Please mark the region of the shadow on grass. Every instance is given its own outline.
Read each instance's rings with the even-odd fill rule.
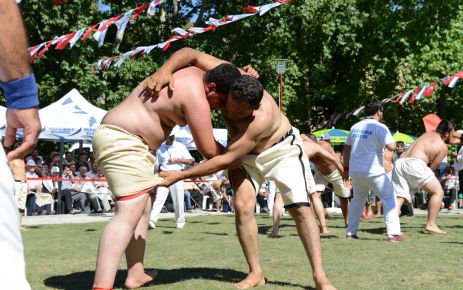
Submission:
[[[456,241],[452,242],[441,242],[439,243],[450,244],[456,244],[463,245],[463,242],[459,242]]]
[[[229,283],[237,283],[246,277],[247,273],[242,272],[230,269],[206,268],[180,268],[178,269],[158,269],[159,274],[152,285],[164,285],[173,284],[181,281],[198,279],[203,280],[214,280]],[[65,275],[54,276],[44,279],[44,286],[60,289],[71,290],[91,289],[94,276],[94,271],[85,271],[83,272],[78,272]],[[316,289],[311,287],[282,281],[273,281],[267,280],[267,284],[272,285],[286,286],[303,288],[304,289]],[[127,270],[119,271],[116,276],[114,288],[123,288]]]

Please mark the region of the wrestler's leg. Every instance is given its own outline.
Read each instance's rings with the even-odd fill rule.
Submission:
[[[347,227],[348,223],[348,214],[349,202],[349,198],[341,197],[339,197],[340,201],[340,205],[341,209],[345,224],[345,227]]]
[[[141,217],[145,210],[149,198],[149,194],[144,194],[133,199],[121,201],[116,201],[116,211],[114,216],[106,226],[102,234],[100,239],[96,264],[95,277],[93,287],[112,288],[121,258],[129,243],[139,222]]]
[[[327,278],[323,268],[322,256],[319,232],[315,220],[312,210],[307,207],[298,207],[296,208],[292,208],[288,210],[296,224],[298,234],[303,244],[305,250],[310,262],[313,274],[313,278],[317,289],[336,289]]]
[[[405,198],[401,197],[398,197],[397,195],[397,207],[399,217],[401,213],[401,208],[405,201]]]
[[[275,195],[275,200],[273,206],[273,230],[271,234],[270,233],[270,237],[278,237],[279,233],[279,227],[281,219],[283,212],[283,201],[280,192],[276,192]]]
[[[235,288],[241,289],[245,289],[265,284],[264,276],[261,268],[260,261],[257,237],[258,236],[257,225],[254,214],[254,212],[256,201],[255,191],[251,183],[245,176],[241,169],[229,170],[230,179],[232,180],[235,193],[235,216],[237,233],[241,246],[249,267],[249,273],[245,279],[234,285]]]
[[[426,230],[433,233],[442,234],[446,234],[446,232],[440,229],[437,225],[436,221],[440,210],[443,197],[444,193],[442,187],[437,179],[438,178],[433,178],[433,180],[425,185],[423,188],[430,196],[428,204],[428,218],[426,228]]]
[[[319,192],[315,192],[309,195],[313,210],[319,221],[320,227],[320,233],[328,233],[326,222],[324,209],[323,204],[321,200],[321,193]]]
[[[153,199],[152,195],[148,193],[148,200],[146,206],[135,230],[135,231],[125,252],[128,270],[128,274],[125,283],[125,287],[128,289],[132,289],[140,287],[145,284],[151,282],[157,275],[157,270],[145,273],[144,264],[144,257],[147,240],[147,235],[152,203]]]

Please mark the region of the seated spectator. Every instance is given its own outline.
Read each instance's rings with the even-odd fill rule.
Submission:
[[[49,165],[50,168],[54,166],[59,166],[60,164],[60,154],[58,152],[54,151],[51,154],[51,160],[50,158],[51,162],[50,160]]]
[[[256,195],[257,203],[258,203],[260,207],[262,212],[268,212],[267,204],[268,190],[268,181],[265,181],[259,190],[257,196]]]
[[[76,214],[81,212],[88,213],[90,212],[90,208],[86,204],[87,199],[85,193],[80,192],[80,187],[77,191],[77,187],[74,181],[70,180],[64,180],[62,183],[62,199],[64,202],[65,212],[71,214]],[[63,169],[63,179],[76,179],[72,173],[70,165],[65,165]],[[81,209],[74,209],[73,204],[74,201],[78,201]]]
[[[87,196],[88,201],[89,200],[94,212],[100,213],[103,212],[110,212],[111,208],[109,201],[106,194],[99,194],[96,188],[93,181],[83,181],[79,182],[76,182],[76,191],[84,192]],[[79,167],[79,171],[77,177],[81,179],[93,179],[88,175],[88,171],[87,166],[83,164]]]
[[[94,163],[91,163],[91,169],[88,173],[87,176],[88,176],[94,179],[98,179],[98,166],[96,162],[92,162]]]
[[[76,163],[73,157],[73,156],[72,152],[67,151],[65,154],[65,159],[63,161],[64,165],[69,165],[74,164]]]
[[[69,164],[71,172],[73,176],[76,176],[77,174],[77,168],[75,164],[71,164],[70,166]]]
[[[52,194],[53,197],[56,198],[58,191],[58,181],[56,180],[52,180],[48,179],[50,180],[45,180],[42,182],[44,187],[44,191],[48,192],[48,193]],[[48,177],[57,178],[59,177],[59,167],[55,166],[53,167],[52,167],[50,172],[51,176]]]
[[[43,157],[39,155],[38,150],[39,149],[33,149],[31,153],[32,154],[26,157],[26,162],[30,159],[31,159],[35,161],[37,158],[41,158],[42,161],[43,159]]]
[[[50,193],[43,192],[43,185],[41,180],[27,180],[28,190],[28,195],[26,203],[27,207],[28,215],[45,214],[50,214],[55,213],[51,210],[51,206],[54,201]],[[38,178],[39,176],[35,173],[36,167],[35,160],[29,159],[26,164],[26,178]]]
[[[78,170],[81,166],[85,166],[87,169],[87,171],[90,171],[91,167],[90,166],[90,162],[88,161],[88,157],[87,153],[83,152],[79,154],[78,162],[76,163],[76,167]]]
[[[115,198],[110,189],[108,184],[105,179],[104,175],[100,169],[98,167],[97,174],[97,179],[99,179],[96,183],[95,181],[95,186],[98,192],[98,194],[105,194],[111,206],[111,210],[109,211],[112,211],[112,209],[115,205]]]
[[[214,174],[201,178],[198,187],[202,190],[205,195],[207,194],[211,196],[216,208],[216,212],[220,214],[223,200],[227,200],[226,186],[223,182],[224,178],[223,171],[221,171]]]
[[[204,194],[202,190],[197,186],[196,181],[194,182],[185,182],[184,185],[184,190],[187,191],[196,208],[202,208],[203,198],[204,200]]]

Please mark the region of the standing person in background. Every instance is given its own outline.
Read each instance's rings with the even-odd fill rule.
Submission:
[[[13,145],[16,139],[16,130],[24,127],[24,136],[22,144],[17,148],[12,150],[6,157],[2,146],[0,146],[0,175],[2,180],[0,186],[0,285],[6,289],[31,289],[26,279],[23,246],[20,233],[17,204],[14,199],[14,181],[11,171],[8,166],[7,159],[11,160],[24,158],[35,146],[41,126],[37,110],[39,104],[37,88],[34,75],[30,68],[25,31],[19,10],[14,0],[1,0],[0,5],[0,86],[6,99],[7,110],[6,115],[7,128],[4,143],[5,148]]]
[[[454,159],[454,167],[459,183],[459,187],[457,188],[458,204],[458,208],[461,208],[463,204],[463,146],[460,146],[459,150],[456,152],[452,152],[451,155]]]
[[[353,125],[351,129],[343,150],[343,161],[345,180],[350,176],[352,180],[353,188],[353,196],[349,210],[348,221],[348,226],[346,232],[346,237],[350,239],[358,239],[357,233],[360,220],[366,199],[370,188],[380,197],[383,203],[384,211],[384,218],[387,228],[387,232],[388,240],[392,242],[399,242],[404,240],[404,236],[401,233],[399,217],[397,211],[396,197],[393,188],[391,179],[388,173],[392,171],[392,163],[393,153],[395,149],[395,142],[387,126],[381,123],[384,114],[382,104],[379,100],[373,99],[365,102],[365,113],[367,117],[363,120]]]
[[[163,144],[159,148],[156,153],[157,164],[160,171],[177,170],[181,170],[185,169],[185,166],[191,165],[195,162],[185,145],[175,140],[175,135],[171,134]],[[151,228],[155,228],[155,223],[157,222],[160,213],[170,191],[170,193],[174,207],[176,222],[176,228],[181,229],[185,226],[184,195],[184,181],[180,181],[168,187],[158,187],[157,190],[155,200],[151,212],[149,224]]]
[[[26,179],[26,174],[25,163],[23,159],[16,159],[9,161],[9,166],[13,174],[14,179],[15,183],[15,197],[19,213],[19,218],[21,231],[24,231],[25,229],[22,223],[22,220],[25,213],[27,195],[28,193],[28,189]]]

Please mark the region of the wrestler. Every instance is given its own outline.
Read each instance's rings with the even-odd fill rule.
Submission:
[[[308,256],[313,272],[313,276],[317,289],[334,289],[323,269],[319,232],[307,198],[309,192],[306,178],[309,162],[302,148],[302,141],[298,130],[292,127],[288,119],[281,113],[272,97],[264,90],[258,81],[248,76],[241,76],[235,81],[229,94],[221,99],[220,109],[225,120],[231,140],[223,153],[198,165],[184,171],[164,172],[166,186],[182,179],[210,174],[226,168],[234,168],[237,162],[242,162],[242,169],[229,171],[230,178],[236,193],[235,207],[237,219],[237,225],[238,236],[244,252],[250,266],[250,272],[246,278],[234,287],[241,288],[248,288],[266,283],[260,267],[257,241],[257,228],[253,214],[249,214],[249,208],[255,206],[255,195],[265,179],[273,180],[281,192],[285,206],[295,221],[298,233]]]
[[[324,189],[330,182],[333,186],[333,190],[340,199],[341,203],[341,208],[346,226],[347,224],[348,199],[350,195],[350,189],[345,185],[349,182],[343,180],[343,167],[338,156],[336,154],[329,143],[325,141],[318,141],[314,135],[310,134],[307,139],[303,138],[304,142],[304,149],[309,158],[310,161],[316,165],[314,177],[315,185],[316,183],[317,192],[310,195],[313,207],[320,223],[320,232],[323,233],[327,232],[327,228],[325,220],[325,215],[319,192],[323,192]]]
[[[397,196],[397,207],[399,210],[405,201],[411,202],[411,194],[422,188],[430,195],[430,199],[428,203],[428,217],[425,229],[430,233],[443,234],[447,234],[436,225],[437,218],[441,205],[444,193],[441,185],[434,172],[437,170],[443,159],[447,156],[448,150],[448,146],[454,133],[454,126],[449,120],[442,120],[435,130],[427,132],[421,135],[401,157],[395,162],[392,174],[392,179],[394,190]]]
[[[240,75],[239,69],[234,68],[230,70],[218,68],[207,73],[195,67],[190,67],[178,71],[172,76],[178,84],[173,92],[164,87],[157,96],[148,93],[145,87],[146,79],[135,88],[124,101],[107,113],[94,135],[93,146],[96,159],[108,182],[112,192],[117,197],[115,215],[105,228],[100,239],[93,288],[98,289],[112,289],[119,263],[123,253],[125,252],[128,270],[125,287],[130,289],[139,287],[153,280],[157,272],[145,273],[143,262],[148,227],[153,197],[151,193],[161,179],[153,174],[156,159],[152,154],[170,134],[175,125],[183,126],[188,124],[198,150],[203,156],[210,158],[220,153],[221,147],[213,138],[210,111],[216,105],[208,101],[223,94],[217,87],[228,88],[230,82]]]

